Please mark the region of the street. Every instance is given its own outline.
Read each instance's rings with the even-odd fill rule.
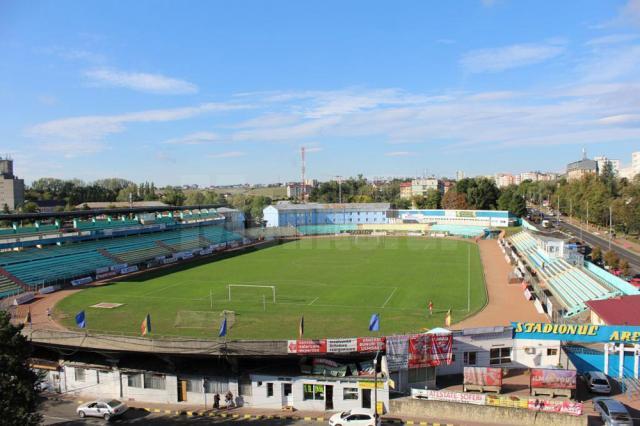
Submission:
[[[553,224],[561,230],[570,233],[579,239],[582,234],[582,240],[592,246],[597,245],[604,251],[608,250],[609,242],[607,238],[596,235],[592,233],[589,233],[584,230],[582,232],[578,226],[572,225],[562,220],[558,224],[555,219],[547,216],[546,219],[550,220],[554,219]],[[634,253],[612,243],[612,249],[620,258],[628,261],[632,269],[636,273],[640,271],[640,255]]]

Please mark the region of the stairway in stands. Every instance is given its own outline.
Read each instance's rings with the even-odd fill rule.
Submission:
[[[6,297],[15,294],[20,293],[24,291],[28,291],[32,290],[30,287],[8,272],[0,267],[0,298]]]

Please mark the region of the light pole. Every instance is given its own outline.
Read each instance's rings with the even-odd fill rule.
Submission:
[[[610,204],[609,209],[610,216],[609,225],[609,250],[611,250],[612,240],[612,207]]]
[[[560,216],[560,197],[558,194],[557,199],[557,218],[556,225],[559,226]]]
[[[374,415],[375,423],[377,426],[378,413],[377,406],[378,408],[377,401],[377,365],[378,361],[379,351],[377,351],[374,360],[373,364],[374,366]]]

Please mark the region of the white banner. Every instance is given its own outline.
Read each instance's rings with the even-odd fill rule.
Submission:
[[[134,272],[136,272],[139,270],[138,266],[134,265],[134,266],[127,267],[120,270],[120,274],[126,274]]]
[[[54,292],[60,289],[60,286],[58,285],[53,285],[55,286],[51,286],[45,287],[39,290],[39,293],[42,294],[49,294]]]
[[[426,399],[439,401],[461,403],[479,405],[485,405],[486,401],[486,397],[484,394],[476,393],[467,393],[447,391],[411,389],[411,393],[412,397],[420,399]]]
[[[357,352],[357,338],[345,338],[343,339],[327,339],[327,352],[332,353]]]
[[[109,272],[99,273],[101,274],[96,274],[96,280],[98,280],[112,277],[116,275],[118,273],[115,271],[107,271]]]
[[[84,277],[79,279],[72,280],[71,283],[72,286],[77,286],[90,283],[93,281],[93,278],[89,276],[88,277]]]
[[[177,258],[171,257],[172,258],[167,258],[163,259],[162,263],[165,264],[169,264],[177,262],[178,260]]]
[[[120,264],[112,265],[110,268],[111,271],[118,271],[122,269],[124,269],[128,267],[128,264],[126,263],[122,263],[124,264]]]
[[[109,271],[111,269],[108,267],[100,267],[102,268],[97,268],[95,272],[96,275],[104,273]]]

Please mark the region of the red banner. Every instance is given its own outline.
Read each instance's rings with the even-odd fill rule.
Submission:
[[[464,367],[464,384],[487,386],[502,386],[502,369],[498,368],[482,367]]]
[[[450,364],[452,359],[452,343],[453,339],[451,334],[420,334],[409,337],[409,358],[408,362],[409,368],[418,368],[436,366],[443,364]]]
[[[386,348],[385,341],[385,337],[358,337],[357,340],[357,352],[371,352],[384,351]]]
[[[530,381],[531,387],[536,388],[565,389],[576,389],[576,370],[550,369],[532,369],[530,375]]]
[[[327,343],[325,339],[320,340],[288,340],[288,353],[306,354],[325,353],[327,352]]]
[[[583,404],[578,402],[554,400],[540,400],[531,398],[528,402],[528,410],[559,413],[580,416],[583,411]]]

